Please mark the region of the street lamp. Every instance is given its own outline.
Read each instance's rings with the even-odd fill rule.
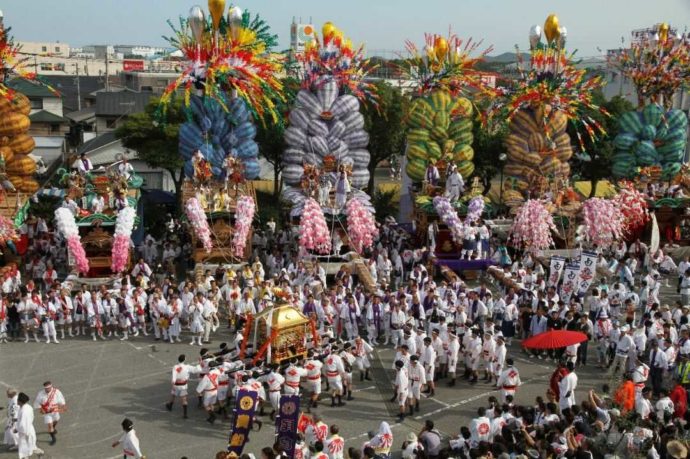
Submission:
[[[500,179],[499,202],[499,208],[502,208],[503,202],[503,176],[504,164],[507,159],[507,154],[505,153],[501,153],[498,158],[500,163]]]

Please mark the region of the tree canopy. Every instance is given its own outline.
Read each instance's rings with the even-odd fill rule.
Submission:
[[[186,121],[181,104],[181,100],[176,100],[168,109],[165,124],[158,121],[156,114],[158,107],[159,99],[151,99],[144,112],[130,115],[121,126],[116,129],[116,137],[122,141],[124,147],[137,152],[137,157],[151,167],[163,169],[169,173],[173,179],[178,202],[181,194],[181,187],[184,176],[183,167],[184,163],[178,151],[178,135],[180,125]]]
[[[401,90],[383,81],[377,81],[376,86],[376,91],[379,96],[378,108],[371,104],[365,104],[362,111],[365,119],[364,129],[369,133],[370,139],[368,148],[371,155],[369,166],[370,177],[368,191],[371,196],[374,192],[374,173],[378,164],[394,155],[403,153],[405,142],[405,120],[409,103],[409,99],[403,95]]]

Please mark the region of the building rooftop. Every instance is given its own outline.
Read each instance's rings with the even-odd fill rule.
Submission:
[[[149,93],[140,93],[127,90],[116,92],[98,92],[96,96],[96,116],[120,116],[143,112],[152,95]]]
[[[91,140],[85,143],[79,147],[77,153],[81,155],[82,153],[86,153],[87,155],[91,152],[110,144],[114,143],[118,141],[114,131],[110,131],[98,136]]]
[[[29,118],[32,123],[42,123],[61,124],[63,123],[68,124],[70,123],[69,119],[62,117],[48,111],[44,110],[40,110],[30,115]]]
[[[83,122],[93,118],[95,119],[96,111],[95,107],[89,107],[78,111],[74,111],[66,114],[65,117],[77,123]]]
[[[22,93],[28,97],[46,97],[59,98],[61,95],[56,94],[47,87],[38,83],[35,83],[22,78],[15,78],[8,82],[7,86],[18,92]]]
[[[70,75],[46,75],[41,78],[49,83],[57,90],[58,90],[63,98],[63,108],[65,112],[78,110],[78,96],[80,95],[83,103],[89,96],[92,93],[105,87],[105,76],[79,76],[79,91],[77,88],[77,77]]]

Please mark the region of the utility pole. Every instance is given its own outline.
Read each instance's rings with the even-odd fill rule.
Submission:
[[[109,92],[109,64],[107,47],[106,45],[105,58],[105,74],[106,72],[105,79],[105,88],[106,92]]]
[[[81,109],[81,102],[80,83],[79,68],[79,64],[78,62],[74,64],[76,69],[76,77],[77,97],[78,111],[82,110]]]

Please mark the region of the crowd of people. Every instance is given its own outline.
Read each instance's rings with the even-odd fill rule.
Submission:
[[[188,385],[197,382],[193,390],[211,423],[230,416],[232,395],[240,389],[258,392],[258,429],[263,415],[273,419],[282,394],[305,394],[305,411],[315,413],[299,445],[302,457],[386,457],[394,446],[390,426],[385,421],[364,446],[346,449],[337,424],[326,425],[317,409],[322,400],[334,407],[346,404],[357,381],[372,379],[372,361],[378,351],[390,345],[396,351],[390,371],[391,402],[396,404],[398,421],[418,412],[425,397],[435,397],[437,385],[490,383],[498,392],[456,436],[446,440],[429,420],[423,431],[404,438],[403,457],[599,457],[617,435],[628,454],[651,451],[661,457],[684,457],[675,439],[684,431],[690,371],[690,257],[677,264],[662,250],[652,252],[638,240],[628,246],[622,242],[607,251],[597,250],[599,279],[586,293],[561,300],[558,286],[548,284],[548,266],[533,253],[510,253],[493,236],[482,254],[504,267],[503,279],[518,281],[509,288],[487,276],[473,287],[456,275],[436,276],[431,263],[433,251],[414,247],[412,237],[393,222],[381,223],[380,236],[366,260],[374,288],[364,283],[345,263],[330,281],[321,262],[298,251],[294,233],[271,222],[254,234],[252,260],[241,266],[220,265],[197,275],[183,275],[190,242],[178,237],[180,226],[171,218],[161,242],[147,235],[129,272],[106,285],[91,288],[56,270],[66,260],[64,244],[44,220],[34,219],[22,230],[31,235],[29,257],[23,270],[8,270],[2,282],[3,299],[0,311],[0,341],[60,343],[63,339],[111,340],[147,339],[175,343],[185,340],[201,349],[180,355],[172,371],[169,410],[179,401],[184,419],[188,417]],[[307,356],[280,366],[266,363],[253,367],[238,359],[245,321],[278,302],[289,302],[314,322],[318,338],[309,337]],[[545,351],[521,350],[534,359],[553,359],[557,367],[548,389],[533,405],[515,403],[521,380],[514,358],[521,351],[512,341],[559,329],[582,331],[589,340],[563,348]],[[32,443],[20,417],[27,396],[14,391],[9,399],[22,406],[8,411],[7,441]],[[606,368],[608,385],[598,393],[578,390],[576,369],[586,365]],[[262,449],[261,456],[271,459],[281,454],[278,447]],[[660,289],[671,280],[677,288],[662,296]],[[131,420],[122,441],[131,443]],[[227,341],[214,351],[213,340]],[[56,429],[47,425],[54,443]]]

